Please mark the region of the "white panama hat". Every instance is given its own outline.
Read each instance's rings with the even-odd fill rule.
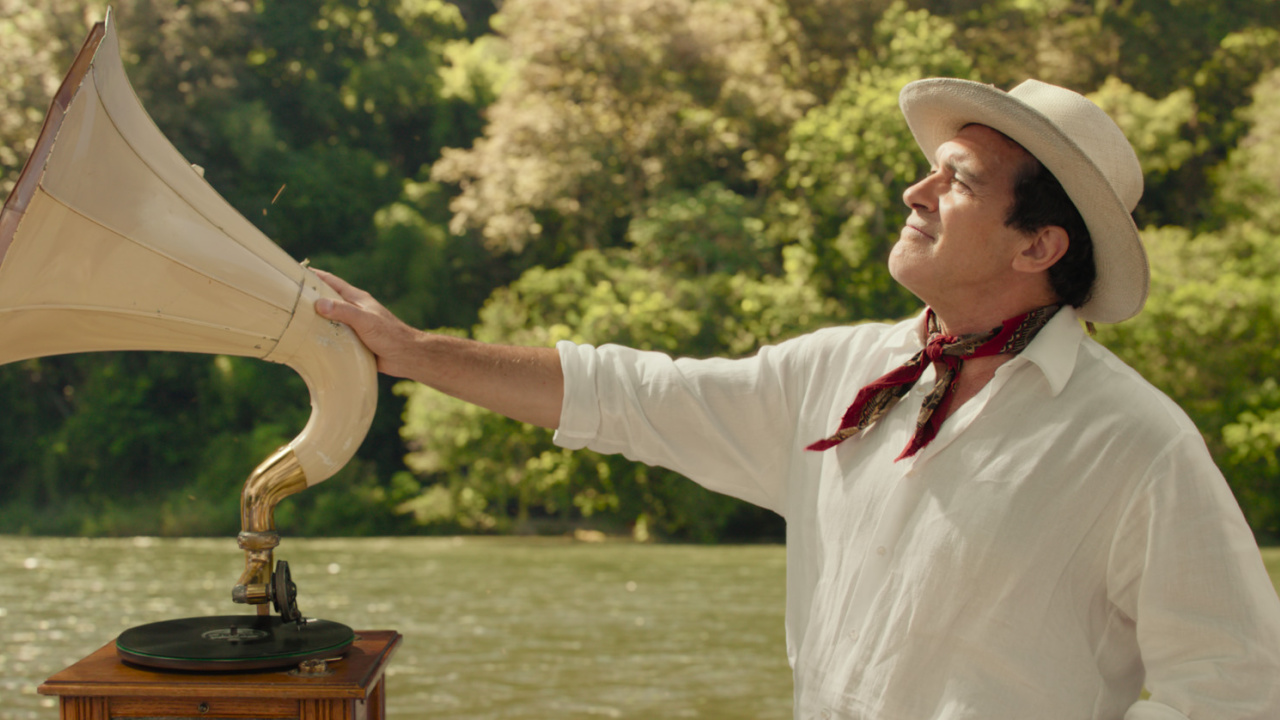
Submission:
[[[1150,281],[1147,257],[1131,214],[1143,191],[1143,178],[1140,163],[1122,131],[1103,110],[1077,92],[1031,79],[1006,92],[989,85],[961,79],[935,78],[908,83],[900,93],[899,104],[911,131],[926,157],[933,163],[938,146],[952,139],[963,126],[974,123],[991,127],[1017,142],[1053,173],[1080,212],[1091,234],[1097,276],[1090,299],[1077,312],[1083,320],[1114,324],[1138,314],[1145,302]]]

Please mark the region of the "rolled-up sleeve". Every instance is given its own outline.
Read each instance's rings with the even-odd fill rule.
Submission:
[[[755,357],[738,360],[712,359],[674,359],[661,353],[636,350],[614,345],[593,346],[562,342],[557,345],[565,378],[565,392],[560,423],[553,441],[562,447],[615,454],[678,472],[706,487],[781,513],[784,503],[786,470],[794,445],[795,419],[776,369],[766,358],[778,348],[764,348]]]
[[[598,365],[596,353],[591,345],[577,345],[568,341],[561,341],[556,345],[565,379],[563,399],[560,420],[554,436],[554,442],[561,447],[573,450],[584,449],[596,435],[600,421],[599,405],[596,396],[595,378]]]

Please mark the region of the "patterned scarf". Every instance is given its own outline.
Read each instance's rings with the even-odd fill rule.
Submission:
[[[913,456],[935,437],[948,412],[964,360],[1003,354],[1016,354],[1022,351],[1057,311],[1061,305],[1049,305],[1010,319],[987,332],[956,336],[941,333],[936,317],[931,309],[926,312],[927,346],[912,357],[903,365],[869,384],[860,391],[844,415],[839,428],[833,435],[809,445],[807,450],[822,451],[834,447],[864,429],[888,412],[922,376],[927,362],[937,366],[937,376],[934,386],[923,402],[912,439],[897,460]]]

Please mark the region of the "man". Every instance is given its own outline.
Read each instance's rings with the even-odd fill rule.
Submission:
[[[1139,312],[1147,292],[1147,264],[1131,214],[1141,193],[1141,172],[1130,145],[1106,114],[1077,93],[1030,80],[1009,92],[962,80],[934,79],[909,84],[901,94],[901,109],[934,170],[903,194],[910,213],[890,257],[891,274],[929,306],[923,315],[900,323],[826,329],[737,360],[680,360],[614,346],[498,347],[419,333],[398,322],[367,294],[326,275],[345,301],[317,305],[324,316],[350,324],[379,356],[380,368],[525,421],[557,429],[558,444],[612,452],[674,469],[706,486],[775,510],[787,519],[788,651],[794,672],[796,717],[880,720],[1280,718],[1280,606],[1243,517],[1194,426],[1178,408],[1085,334],[1080,322],[1119,322]]]

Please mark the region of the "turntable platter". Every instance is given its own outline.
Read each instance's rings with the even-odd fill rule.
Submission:
[[[139,626],[123,631],[116,641],[117,655],[127,662],[153,668],[181,670],[216,671],[259,670],[295,666],[306,660],[334,658],[342,654],[355,639],[353,629],[343,624],[322,620],[308,620],[304,624],[287,621],[277,616],[237,615],[187,618],[164,621]]]

